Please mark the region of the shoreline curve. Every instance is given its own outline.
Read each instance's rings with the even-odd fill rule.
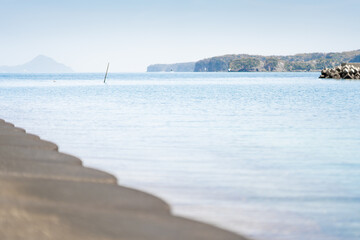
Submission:
[[[113,240],[118,239],[141,240],[198,240],[248,240],[246,238],[234,233],[209,224],[173,215],[170,206],[165,201],[154,195],[119,185],[115,176],[100,170],[84,167],[81,160],[73,156],[59,152],[56,144],[43,140],[39,136],[26,133],[26,130],[0,119],[0,239],[55,240],[59,239],[76,240],[84,239],[95,240]]]

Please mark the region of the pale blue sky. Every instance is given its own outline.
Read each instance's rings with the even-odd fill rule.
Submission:
[[[156,0],[152,1],[138,0],[119,1],[110,0],[0,0],[1,11],[0,18],[0,65],[11,65],[23,63],[40,54],[44,54],[70,66],[77,72],[103,72],[110,60],[110,70],[116,72],[146,71],[147,65],[155,63],[168,63],[193,61],[212,56],[235,53],[245,53],[271,55],[292,54],[306,52],[318,52],[341,51],[360,49],[360,0],[354,0],[296,0],[217,0],[188,0],[174,1]]]

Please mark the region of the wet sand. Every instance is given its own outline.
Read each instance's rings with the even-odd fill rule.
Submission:
[[[82,166],[82,161],[75,157],[58,152],[57,144],[42,140],[38,136],[26,133],[26,131],[0,119],[0,239],[7,240],[22,240],[67,239],[108,240],[112,239],[183,240],[202,239],[210,240],[214,239],[229,240],[245,240],[245,238],[231,232],[203,223],[172,215],[170,206],[160,198],[137,190],[119,186],[115,177],[108,173]]]

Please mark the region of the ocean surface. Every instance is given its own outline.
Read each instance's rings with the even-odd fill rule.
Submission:
[[[205,221],[259,240],[360,240],[360,81],[328,80],[318,80],[319,73],[129,73],[109,74],[107,84],[103,84],[103,74],[84,74],[0,74],[0,117],[59,145],[61,151],[80,157],[85,165],[105,170],[116,175],[122,185],[133,187],[158,195],[171,204],[174,213]]]

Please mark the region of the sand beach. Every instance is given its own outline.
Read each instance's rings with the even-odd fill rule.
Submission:
[[[119,239],[155,239],[159,240],[164,239],[207,239],[240,240],[245,238],[231,232],[203,223],[172,215],[170,206],[160,198],[137,190],[119,186],[115,177],[108,173],[82,166],[82,161],[75,157],[58,152],[58,146],[51,142],[46,141],[35,135],[27,133],[25,130],[3,120],[0,121],[0,239],[7,240],[25,239],[29,240],[58,239],[92,239],[96,240]]]

